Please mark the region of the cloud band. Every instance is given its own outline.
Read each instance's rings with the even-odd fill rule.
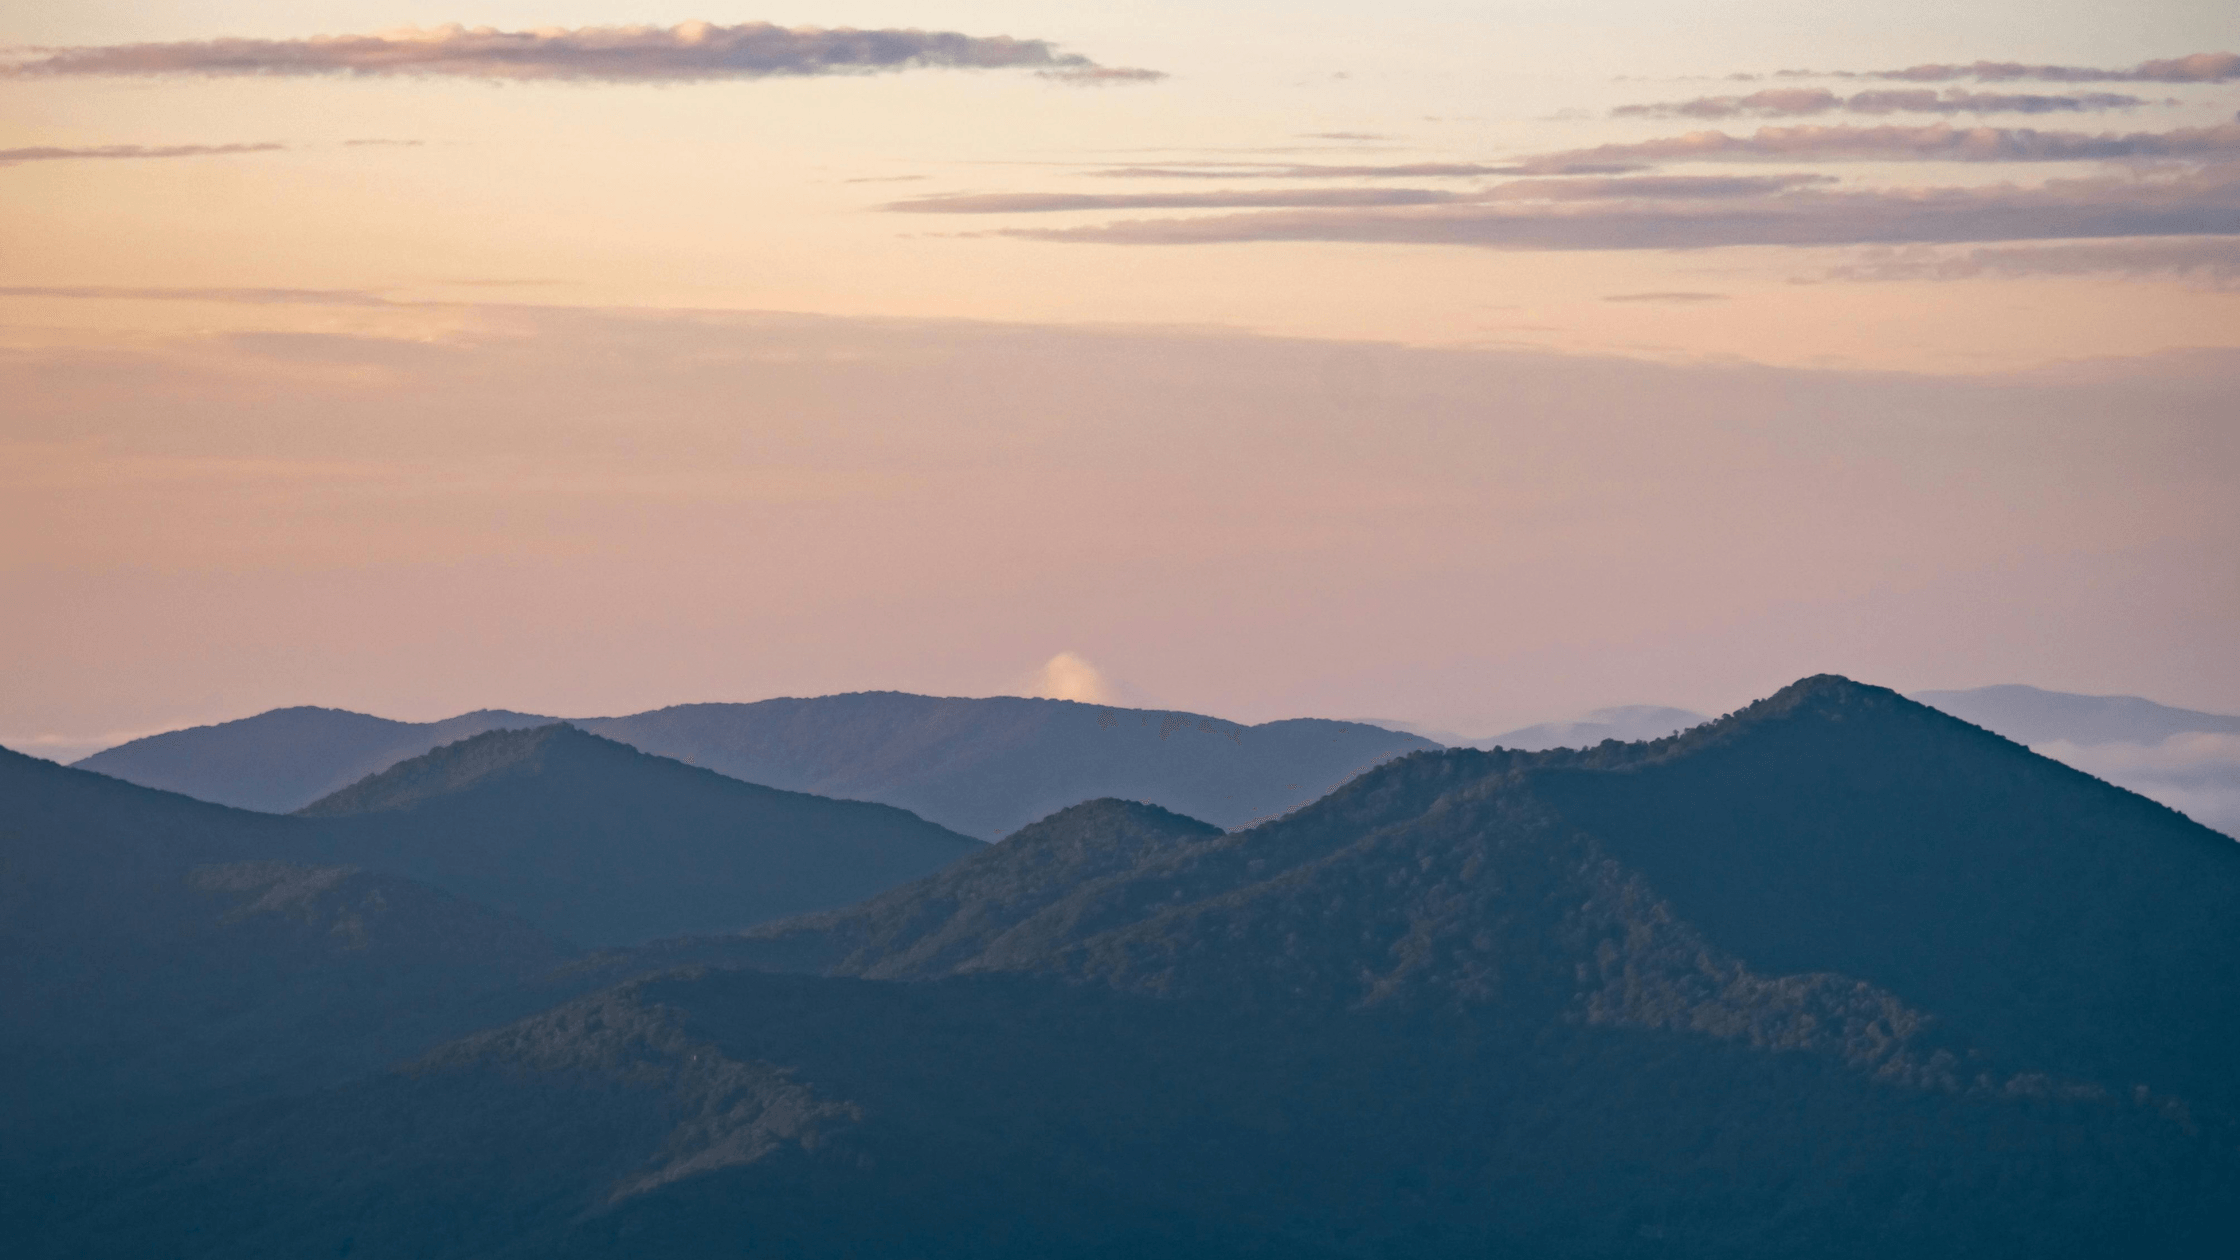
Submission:
[[[239,39],[61,48],[8,68],[11,75],[433,75],[490,79],[667,82],[869,73],[931,67],[1036,70],[1058,78],[1095,83],[1137,82],[1162,77],[1155,71],[1105,67],[1040,40],[907,29],[882,30],[787,28],[765,22],[722,26],[691,21],[674,27],[592,27],[569,30],[511,31],[450,26],[373,35],[328,36],[288,40]]]

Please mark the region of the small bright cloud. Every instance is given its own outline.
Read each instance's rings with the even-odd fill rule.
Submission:
[[[1084,658],[1071,651],[1061,651],[1044,663],[1036,673],[1030,694],[1036,697],[1076,701],[1086,703],[1113,703],[1113,690],[1101,672]]]

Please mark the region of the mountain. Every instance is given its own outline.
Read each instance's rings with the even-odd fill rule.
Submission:
[[[1304,804],[1378,762],[1433,745],[1429,740],[1360,723],[1297,719],[1246,726],[1196,714],[1110,708],[1067,701],[1017,698],[959,699],[881,692],[737,704],[684,705],[629,717],[580,721],[586,730],[751,781],[829,796],[881,801],[982,839],[998,838],[1058,809],[1100,796],[1143,800],[1233,829]]]
[[[250,718],[142,737],[75,762],[78,768],[220,804],[271,813],[288,813],[373,773],[442,745],[490,730],[546,725],[556,719],[485,709],[439,722],[405,723],[342,710],[305,706],[270,711]]]
[[[2030,746],[2062,741],[2083,746],[2111,744],[2156,744],[2175,734],[2201,732],[2240,735],[2240,718],[2169,707],[2139,697],[2085,695],[2048,691],[2021,685],[2002,685],[1968,690],[1915,692],[1910,698]]]
[[[742,937],[740,957],[821,959],[821,971],[859,975],[1024,971],[1233,1003],[1280,1004],[1282,994],[1317,994],[1333,1005],[1471,1006],[1544,982],[1556,1005],[1644,999],[1648,963],[1682,968],[1657,983],[1671,1001],[1705,986],[1787,985],[1801,993],[1862,982],[1997,1060],[2111,1085],[2145,1083],[2240,1114],[2240,1087],[2203,1048],[2240,1035],[2240,847],[2178,814],[1885,690],[1820,677],[1680,737],[1572,752],[1419,754],[1375,770],[1307,809],[1247,832],[1205,838],[1171,822],[1165,844],[1118,839],[1142,823],[1112,806],[1067,812],[955,868],[836,915],[764,925]],[[1033,886],[1043,851],[1071,846],[1143,848],[1135,870],[1074,880],[1053,900],[1009,890],[1005,903],[1032,906],[1024,921],[953,890]],[[920,942],[954,936],[961,921],[995,915],[1002,928],[932,970],[909,963]],[[1624,970],[1630,989],[1573,991],[1575,973],[1616,978]],[[1541,958],[1546,973],[1528,980],[1525,958]],[[910,936],[881,936],[889,923],[912,924]]]
[[[3,1222],[25,1256],[44,1255],[1366,1257],[2222,1256],[2240,1193],[2240,1088],[2228,1068],[2240,1021],[2240,847],[2176,813],[1889,691],[1821,676],[1676,738],[1548,752],[1437,750],[1386,762],[1287,817],[1232,833],[1145,804],[1101,799],[1065,810],[930,876],[847,909],[584,960],[569,973],[617,981],[354,1082],[233,1112],[39,1186]],[[448,775],[417,774],[361,803],[441,801]]]
[[[878,692],[736,704],[683,705],[629,716],[572,720],[582,730],[742,780],[797,792],[892,805],[978,839],[995,839],[1065,806],[1104,796],[1150,801],[1228,827],[1242,826],[1304,804],[1379,761],[1437,744],[1366,723],[1299,719],[1245,726],[1202,715],[1018,698],[958,699]],[[490,710],[430,724],[397,723],[334,709],[283,709],[239,721],[148,737],[87,758],[79,767],[209,800],[277,812],[290,812],[396,763],[486,730],[541,726],[557,720]]]
[[[220,807],[0,750],[0,1009],[0,1113],[18,1138],[49,1124],[72,1133],[97,1129],[96,1117],[158,1119],[219,1100],[333,1084],[492,1022],[526,1014],[556,999],[532,983],[568,958],[569,950],[520,922],[405,878],[310,862],[316,829],[307,823]]]
[[[584,945],[618,945],[682,933],[734,930],[769,918],[843,905],[937,870],[983,846],[895,807],[775,790],[646,753],[561,723],[537,728],[486,732],[394,766],[313,803],[297,815],[317,822],[315,847],[322,859],[410,876],[527,921],[552,935]]]
[[[2171,708],[2138,697],[2077,695],[2009,685],[1969,690],[1914,693],[1914,699],[2033,747],[2037,751],[2166,804],[2235,838],[2240,838],[2240,717]]]
[[[1662,706],[1623,706],[1594,710],[1585,720],[1535,724],[1474,743],[1481,749],[1505,748],[1537,752],[1562,747],[1590,747],[1609,739],[1627,742],[1657,739],[1702,724],[1709,719],[1692,711]]]

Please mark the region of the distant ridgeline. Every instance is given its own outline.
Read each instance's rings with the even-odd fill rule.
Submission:
[[[707,856],[596,823],[601,793],[635,791],[621,818],[683,796],[676,830],[721,808],[805,811],[736,849],[757,864],[842,843],[810,805],[562,727],[465,741],[287,819],[225,809],[12,755],[0,756],[6,964],[0,971],[1,1228],[14,1256],[1114,1257],[2225,1257],[2240,1193],[2240,846],[2170,810],[1890,691],[1823,675],[1677,737],[1553,752],[1428,749],[1383,762],[1281,818],[1234,831],[1138,799],[1079,802],[858,902],[747,928],[582,953],[534,926],[543,907]],[[408,860],[449,889],[517,867],[509,914],[372,867]],[[1081,737],[1184,733],[1080,705]],[[1249,749],[1260,730],[1192,729],[1205,745]],[[653,915],[662,902],[620,890],[601,913]]]
[[[779,789],[893,805],[960,832],[991,841],[1064,806],[1104,796],[1146,800],[1231,828],[1305,804],[1383,759],[1438,746],[1426,739],[1364,723],[1300,719],[1245,726],[1201,715],[1124,709],[1023,698],[957,699],[882,692],[732,704],[682,705],[626,717],[574,719],[573,726],[647,752]],[[269,812],[290,812],[408,758],[485,730],[546,725],[560,719],[486,710],[437,723],[407,724],[331,709],[298,708],[136,740],[77,762],[78,767],[220,803]]]

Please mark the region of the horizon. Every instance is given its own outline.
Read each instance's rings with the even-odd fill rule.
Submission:
[[[0,260],[0,465],[6,466],[0,743],[79,747],[310,702],[423,721],[483,704],[566,714],[883,687],[931,695],[1058,694],[1259,720],[1366,713],[1444,732],[1498,731],[1630,703],[1719,712],[1822,670],[1930,691],[2010,683],[2240,713],[2239,429],[2229,413],[2240,374],[2240,13],[2195,2],[1829,8],[1796,0],[1737,0],[1716,14],[1649,0],[1480,8],[1439,0],[1287,11],[1150,0],[1086,13],[994,0],[929,8],[882,0],[621,10],[587,0],[132,6],[97,0],[0,18],[0,217],[29,248]]]

